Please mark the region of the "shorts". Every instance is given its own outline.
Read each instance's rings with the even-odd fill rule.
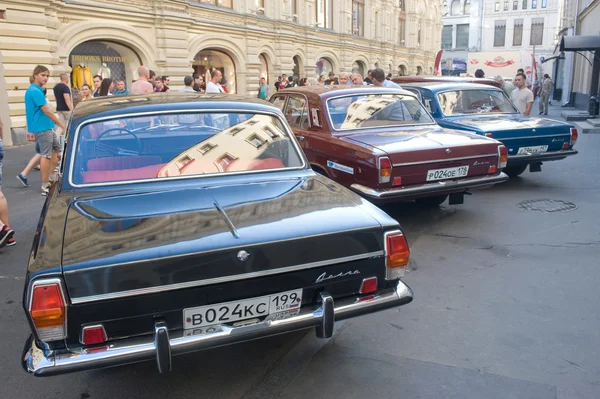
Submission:
[[[39,143],[40,155],[45,158],[51,158],[53,153],[60,153],[60,148],[57,137],[53,130],[47,130],[42,132],[36,133],[36,141]]]
[[[4,149],[2,140],[0,137],[0,189],[2,185],[2,169],[4,154]]]

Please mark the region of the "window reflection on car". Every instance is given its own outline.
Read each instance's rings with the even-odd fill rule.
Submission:
[[[498,90],[470,90],[455,90],[443,92],[437,94],[438,101],[440,105],[442,113],[447,116],[480,113],[516,113],[518,112],[514,106],[502,91]]]
[[[433,119],[418,100],[413,96],[390,94],[374,94],[370,95],[347,96],[334,98],[327,101],[327,107],[334,129],[339,130],[346,130],[373,127],[394,126],[398,125],[433,124]]]
[[[87,184],[213,174],[268,170],[298,167],[303,165],[302,158],[280,119],[274,115],[246,113],[183,112],[154,116],[136,116],[89,123],[80,129],[75,152],[75,165],[72,181],[76,184]]]

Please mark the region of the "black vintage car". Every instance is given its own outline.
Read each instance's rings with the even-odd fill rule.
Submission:
[[[35,236],[27,272],[23,304],[32,332],[24,348],[22,363],[25,370],[39,377],[155,359],[160,373],[171,370],[171,356],[316,326],[317,337],[331,337],[334,321],[403,305],[412,301],[412,291],[400,280],[409,257],[408,245],[397,222],[356,194],[312,171],[280,111],[269,103],[230,96],[207,96],[159,93],[147,96],[126,96],[92,100],[77,106],[70,122],[60,178],[50,189]]]

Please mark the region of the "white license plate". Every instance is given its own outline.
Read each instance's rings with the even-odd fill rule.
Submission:
[[[285,311],[301,308],[302,293],[302,289],[301,289],[255,298],[184,309],[183,314],[184,330],[191,329],[218,324],[223,324],[235,322],[240,320],[251,319]]]
[[[467,176],[469,168],[469,166],[459,166],[461,167],[446,168],[442,169],[430,170],[427,171],[427,181],[434,181],[438,180],[454,178],[463,177]]]
[[[523,155],[532,154],[543,153],[547,151],[548,149],[548,145],[543,145],[541,146],[536,146],[520,147],[518,151],[517,155]]]

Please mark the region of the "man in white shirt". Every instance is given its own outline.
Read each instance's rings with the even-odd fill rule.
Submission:
[[[194,78],[191,76],[185,76],[184,79],[184,83],[185,87],[179,90],[179,92],[185,92],[194,93],[198,93],[194,90],[193,85],[194,87]]]
[[[530,116],[532,107],[534,100],[534,96],[532,91],[527,88],[527,79],[525,74],[520,73],[515,76],[514,84],[518,89],[513,90],[511,94],[511,99],[521,114],[525,116]]]
[[[376,69],[372,71],[371,78],[372,81],[374,86],[380,87],[397,88],[401,89],[401,86],[395,83],[390,80],[386,80],[385,76],[385,72],[381,69]]]
[[[218,69],[214,69],[211,73],[211,79],[208,83],[207,81],[206,89],[206,93],[209,94],[214,94],[223,93],[225,92],[219,82],[222,80],[222,73]]]

